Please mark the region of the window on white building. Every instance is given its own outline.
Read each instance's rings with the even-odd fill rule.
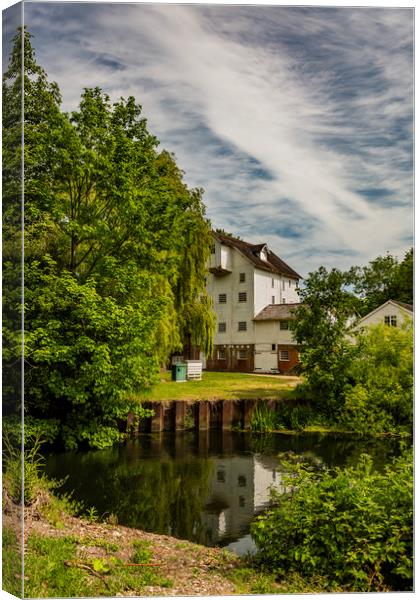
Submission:
[[[213,244],[211,248],[211,254],[215,254],[216,248],[215,249],[215,244]]]
[[[285,290],[285,281],[283,278],[282,283],[282,289]]]
[[[272,347],[272,351],[275,351],[276,349],[276,344],[272,344],[271,347]]]
[[[247,292],[239,292],[238,295],[238,301],[241,302],[246,302],[247,300]]]
[[[219,303],[226,303],[227,301],[227,294],[225,293],[221,293],[223,294],[219,294]]]
[[[271,280],[271,287],[275,288],[274,287],[274,284],[275,286],[274,281],[275,281],[273,277]]]
[[[289,361],[289,351],[287,350],[281,350],[280,353],[280,361]]]
[[[283,304],[286,304],[286,298],[283,298],[282,301]]]
[[[219,322],[218,327],[218,332],[221,333],[225,333],[226,331],[226,322]]]
[[[239,282],[241,283],[245,282],[246,278],[246,274],[244,273],[239,273]]]
[[[275,296],[272,296],[272,304],[275,304]]]
[[[397,325],[397,316],[395,315],[386,315],[384,318],[384,322],[387,326],[388,325],[396,327]]]
[[[246,487],[246,485],[247,481],[245,476],[243,475],[239,475],[238,478],[238,486],[241,487]]]
[[[289,284],[289,289],[291,287],[292,283],[290,279],[288,280]]]
[[[289,322],[286,320],[281,320],[280,323],[280,330],[289,330]]]
[[[225,360],[226,358],[226,350],[222,349],[218,349],[217,354],[217,359],[220,360]]]
[[[246,351],[244,350],[239,350],[237,356],[239,360],[243,360],[246,359]]]
[[[238,331],[246,331],[247,329],[247,322],[241,321],[243,322],[238,322]]]

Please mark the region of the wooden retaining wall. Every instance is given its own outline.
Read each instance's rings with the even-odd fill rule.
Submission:
[[[144,404],[144,408],[154,410],[154,415],[141,420],[138,428],[139,432],[155,433],[163,431],[180,431],[188,429],[194,429],[200,431],[205,431],[212,429],[230,430],[235,427],[243,430],[249,429],[253,411],[258,402],[251,400],[241,400],[237,401],[222,400],[218,401],[200,401],[194,402],[182,401],[152,402]],[[128,424],[132,427],[132,416],[128,420]]]

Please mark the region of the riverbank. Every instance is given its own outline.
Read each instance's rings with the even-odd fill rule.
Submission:
[[[313,587],[300,580],[284,583],[276,582],[272,576],[259,572],[246,561],[223,549],[207,547],[168,536],[155,534],[113,523],[98,523],[69,515],[61,503],[47,493],[40,495],[32,505],[25,508],[25,595],[29,597],[121,596],[201,596],[264,593],[284,593],[296,591],[306,592],[313,591]],[[3,547],[4,567],[3,588],[19,596],[20,584],[20,564],[15,532],[19,530],[19,508],[6,497],[4,501],[3,530]]]

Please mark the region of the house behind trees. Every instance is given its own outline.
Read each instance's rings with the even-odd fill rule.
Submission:
[[[374,325],[383,324],[397,327],[401,327],[406,320],[413,321],[413,305],[407,303],[394,300],[389,300],[378,307],[360,319],[354,329],[357,330]]]

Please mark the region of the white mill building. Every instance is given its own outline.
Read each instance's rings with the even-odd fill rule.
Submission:
[[[210,261],[207,288],[208,293],[212,297],[217,318],[213,355],[207,361],[206,370],[227,371],[291,373],[298,363],[298,352],[289,328],[290,321],[293,317],[293,309],[299,301],[297,289],[300,276],[264,244],[255,245],[214,231],[214,245]]]

